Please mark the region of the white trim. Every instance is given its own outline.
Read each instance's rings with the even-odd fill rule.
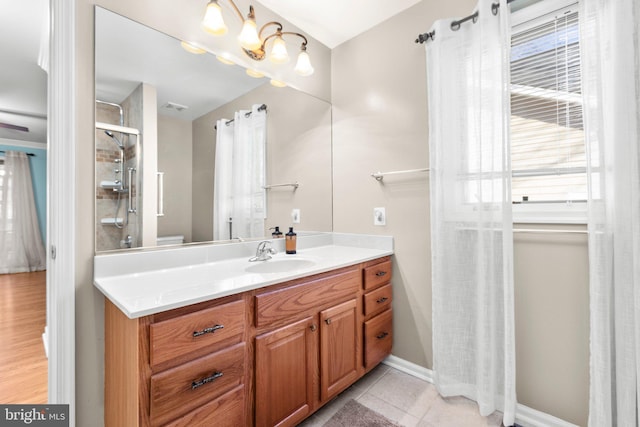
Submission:
[[[8,145],[29,148],[44,150],[47,150],[47,143],[41,143],[29,141],[17,140],[4,138],[0,138],[0,145]]]
[[[45,352],[45,357],[48,358],[49,356],[49,350],[48,345],[49,341],[48,332],[48,328],[49,327],[45,326],[44,331],[42,335],[43,344]]]
[[[389,355],[382,363],[412,376],[426,381],[433,384],[433,371],[429,369],[405,360],[393,355]]]
[[[49,393],[48,402],[55,404],[69,404],[69,427],[75,427],[75,286],[75,259],[76,255],[75,238],[76,198],[75,194],[76,128],[75,86],[76,64],[75,52],[76,2],[49,0],[51,30],[48,84],[48,110],[49,124],[47,132],[49,145],[47,191],[47,312],[49,363],[48,375]],[[58,256],[52,256],[54,247]]]
[[[518,403],[516,411],[516,424],[523,427],[580,427],[578,426],[543,412],[533,409]],[[410,375],[428,382],[433,383],[433,371],[421,366],[405,360],[393,355],[389,355],[382,363]]]

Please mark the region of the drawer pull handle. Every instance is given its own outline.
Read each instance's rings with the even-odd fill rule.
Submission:
[[[194,331],[193,334],[193,338],[198,337],[209,333],[213,333],[218,330],[224,328],[224,325],[217,325],[219,324],[215,325],[216,326],[206,328],[201,331]]]
[[[316,324],[312,324],[310,327],[310,329],[313,333],[314,332],[317,330],[317,326]]]
[[[374,274],[378,277],[382,277],[386,275],[388,273],[385,271],[378,271],[378,272]]]
[[[191,385],[191,389],[194,390],[198,388],[207,383],[212,382],[219,378],[223,376],[223,372],[216,372],[210,376],[197,381],[193,381]]]
[[[375,337],[378,339],[383,339],[389,335],[389,333],[387,332],[383,332],[379,334]]]
[[[329,318],[325,320],[325,323],[328,325],[332,324],[330,323],[332,322],[330,318]]]
[[[387,297],[383,297],[375,301],[379,304],[381,304],[387,301],[388,299]]]

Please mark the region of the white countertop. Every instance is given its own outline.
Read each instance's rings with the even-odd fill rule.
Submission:
[[[125,252],[97,255],[94,259],[94,285],[127,316],[132,319],[192,304],[243,292],[294,279],[324,272],[393,254],[393,241],[392,237],[331,233],[321,233],[311,236],[299,237],[297,255],[284,254],[284,239],[269,239],[279,252],[269,261],[248,262],[259,242],[249,242],[176,247],[149,251]],[[279,262],[292,259],[307,260],[293,269],[280,272],[260,273],[252,272],[258,264]]]

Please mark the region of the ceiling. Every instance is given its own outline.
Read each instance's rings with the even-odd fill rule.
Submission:
[[[0,57],[2,61],[0,68],[0,123],[9,124],[29,128],[28,132],[0,127],[0,139],[4,139],[46,143],[47,83],[47,74],[38,64],[41,40],[46,33],[48,18],[48,0],[0,0]]]
[[[0,122],[29,128],[29,133],[0,127],[0,139],[7,139],[46,143],[46,72],[37,64],[40,53],[41,40],[47,28],[48,16],[48,0],[0,0],[0,56],[4,65],[0,68]],[[315,0],[256,0],[330,48],[337,46],[415,4],[421,0],[330,0],[319,1]],[[26,22],[40,22],[42,25],[25,25]],[[174,61],[174,64],[181,63],[189,64],[189,61]],[[112,87],[104,90],[117,90]],[[175,75],[181,75],[178,69]]]

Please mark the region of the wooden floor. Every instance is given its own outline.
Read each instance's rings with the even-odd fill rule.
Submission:
[[[48,367],[42,337],[46,321],[46,271],[33,273],[5,274],[0,275],[0,404],[26,403],[33,404],[47,404],[47,387]]]

